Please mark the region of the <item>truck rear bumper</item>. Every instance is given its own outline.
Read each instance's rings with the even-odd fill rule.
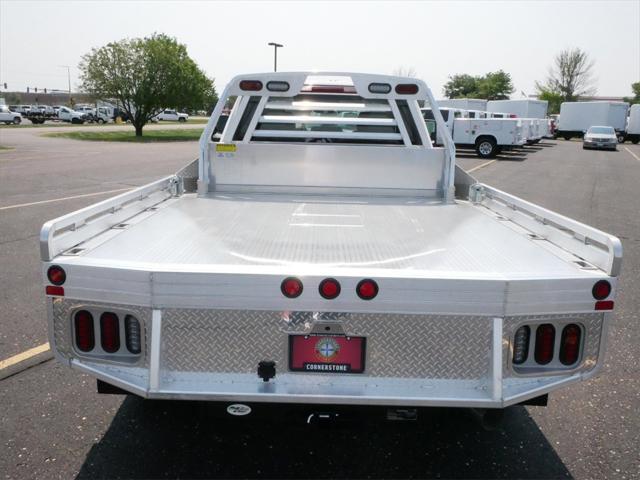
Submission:
[[[63,299],[50,300],[51,341],[58,359],[82,371],[144,398],[251,402],[403,406],[442,406],[500,408],[521,402],[594,375],[603,361],[603,351],[609,314],[597,313],[502,317],[443,315],[366,314],[186,309],[159,309],[86,303]],[[310,332],[318,324],[340,326],[346,334],[367,336],[366,368],[364,374],[297,373],[288,369],[288,335]],[[546,368],[534,368],[515,371],[511,363],[513,335],[519,326],[526,324],[533,328],[540,323],[553,323],[559,331],[568,323],[578,323],[584,331],[580,360],[573,367],[565,367],[555,360]],[[75,346],[73,335],[73,314],[81,309],[90,311],[98,318],[100,311],[115,311],[120,317],[125,313],[137,316],[143,327],[143,349],[138,357],[116,356],[110,357],[100,350],[99,331],[96,331],[96,353],[81,353]],[[276,362],[276,377],[266,382],[257,376],[257,365],[262,359]],[[126,341],[121,328],[122,346]]]

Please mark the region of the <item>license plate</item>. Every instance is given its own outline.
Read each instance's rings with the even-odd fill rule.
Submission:
[[[365,369],[366,338],[337,335],[322,335],[313,334],[309,335],[289,335],[289,370],[294,371],[313,373],[363,373]]]

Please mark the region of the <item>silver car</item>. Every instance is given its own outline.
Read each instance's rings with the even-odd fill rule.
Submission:
[[[583,138],[583,149],[602,149],[617,150],[618,139],[614,128],[609,126],[593,126],[588,129]]]

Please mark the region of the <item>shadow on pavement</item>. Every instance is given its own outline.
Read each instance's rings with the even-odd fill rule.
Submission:
[[[226,405],[195,402],[154,402],[128,397],[123,403],[103,438],[91,448],[77,478],[256,478],[396,478],[419,477],[472,478],[567,478],[571,475],[523,406],[507,409],[502,427],[493,431],[484,431],[466,409],[428,409],[420,411],[418,422],[388,422],[367,416],[346,424],[309,426],[304,423],[305,416],[288,418],[284,411],[270,417],[232,417],[224,413]]]

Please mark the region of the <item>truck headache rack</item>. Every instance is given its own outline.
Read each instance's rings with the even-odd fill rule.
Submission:
[[[449,135],[443,140],[444,148],[433,147],[419,108],[436,103],[424,81],[399,77],[344,73],[313,74],[309,73],[271,73],[239,76],[233,79],[223,93],[200,140],[201,158],[198,193],[202,195],[218,191],[285,192],[393,195],[411,193],[415,195],[442,198],[445,202],[453,199],[454,146]],[[236,97],[227,120],[222,122],[225,100]],[[309,143],[321,145],[322,149],[308,150]],[[361,175],[366,162],[369,175]],[[442,117],[436,113],[436,122],[442,122]]]

